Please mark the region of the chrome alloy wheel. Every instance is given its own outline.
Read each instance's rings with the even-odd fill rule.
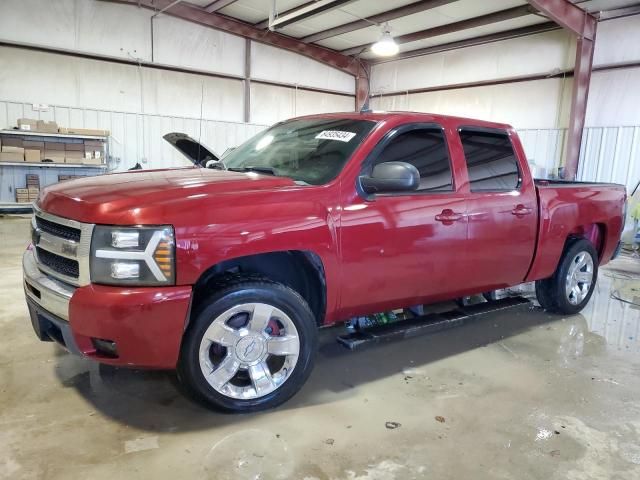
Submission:
[[[565,290],[567,298],[570,304],[574,305],[578,305],[585,299],[589,292],[593,281],[594,268],[593,259],[588,253],[583,251],[577,254],[573,259],[570,264],[565,281]]]
[[[297,329],[289,316],[276,307],[263,303],[247,303],[232,307],[217,317],[206,330],[201,341],[199,351],[199,362],[202,373],[209,384],[220,394],[236,399],[254,399],[262,397],[272,392],[282,385],[290,376],[297,363],[300,347],[300,341]]]

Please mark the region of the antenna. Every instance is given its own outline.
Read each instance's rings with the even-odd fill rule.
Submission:
[[[201,97],[200,114],[199,131],[198,146],[197,161],[200,162],[201,160],[200,155],[201,157],[201,150],[202,130],[203,114],[204,92],[204,81],[202,81],[201,86]]]

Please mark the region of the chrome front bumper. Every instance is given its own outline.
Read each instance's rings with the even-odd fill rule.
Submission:
[[[38,267],[33,249],[28,249],[23,256],[23,265],[24,287],[26,296],[34,303],[46,311],[68,322],[69,318],[69,304],[75,288],[69,285],[42,273]]]

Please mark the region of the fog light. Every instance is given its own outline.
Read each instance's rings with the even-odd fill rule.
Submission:
[[[122,262],[115,262],[111,264],[111,277],[115,279],[134,279],[139,278],[140,271],[140,267],[138,263]]]
[[[135,231],[112,231],[112,246],[116,248],[137,248],[139,245],[139,232]]]

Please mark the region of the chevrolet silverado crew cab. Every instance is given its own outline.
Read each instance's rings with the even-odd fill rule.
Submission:
[[[590,299],[599,267],[614,257],[623,227],[626,194],[623,186],[559,181],[533,181],[517,132],[508,125],[455,117],[413,113],[343,113],[302,117],[276,124],[219,159],[183,134],[167,138],[197,164],[206,161],[212,168],[193,167],[120,173],[63,182],[44,189],[34,208],[32,241],[23,258],[25,292],[33,327],[41,340],[55,340],[73,353],[112,365],[177,370],[179,379],[192,393],[212,406],[231,411],[259,410],[281,404],[301,388],[313,368],[318,328],[357,316],[487,292],[535,280],[538,301],[546,310],[567,314],[579,312]]]

